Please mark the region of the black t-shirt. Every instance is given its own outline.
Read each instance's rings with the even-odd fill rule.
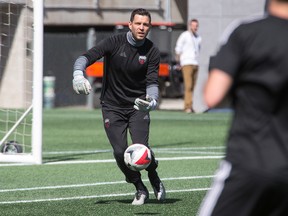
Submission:
[[[270,170],[288,169],[288,20],[282,19],[269,15],[259,19],[239,24],[228,36],[226,41],[224,41],[218,53],[210,61],[210,69],[215,68],[222,70],[229,74],[233,79],[233,85],[231,91],[235,111],[228,139],[227,160],[237,165],[269,171]]]
[[[158,86],[158,74],[160,59],[160,52],[149,39],[145,39],[145,43],[139,47],[132,46],[127,40],[126,33],[114,35],[101,41],[84,55],[88,60],[88,66],[104,56],[104,70],[103,85],[100,99],[105,103],[120,107],[133,107],[134,101],[136,98],[140,98],[144,99],[146,95],[146,87],[151,85]]]

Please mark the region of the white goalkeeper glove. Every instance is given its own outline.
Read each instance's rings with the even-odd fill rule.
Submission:
[[[134,107],[136,110],[142,111],[146,112],[144,111],[151,111],[156,109],[157,107],[157,101],[149,96],[147,94],[146,99],[147,100],[139,99],[141,98],[136,98],[134,104],[135,104]]]
[[[83,94],[88,95],[91,91],[91,86],[89,82],[84,76],[80,74],[78,75],[74,75],[74,78],[72,82],[73,83],[73,87],[74,91],[78,94]],[[73,73],[75,74],[75,72]],[[83,72],[81,73],[83,74]]]

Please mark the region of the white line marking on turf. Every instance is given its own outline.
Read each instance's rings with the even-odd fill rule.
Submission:
[[[202,159],[200,160],[205,159],[220,159],[224,157],[223,155],[219,156],[196,156],[180,157],[172,157],[156,158],[157,160],[162,161],[180,160],[197,160]]]
[[[0,204],[10,204],[29,203],[47,202],[56,201],[64,201],[71,200],[90,199],[99,198],[112,197],[131,196],[132,196],[136,193],[124,193],[122,194],[110,194],[98,195],[86,196],[70,197],[54,198],[48,199],[44,199],[26,200],[6,201],[4,201],[0,202]],[[165,192],[170,193],[189,192],[204,191],[206,191],[210,189],[211,188],[194,188],[190,189],[174,190],[168,190]],[[152,195],[152,192],[151,193]]]
[[[67,185],[49,186],[38,187],[28,188],[7,189],[0,189],[0,193],[11,192],[23,191],[42,190],[54,189],[67,188],[73,188],[86,187],[97,186],[106,185],[121,184],[128,183],[125,181],[116,181],[114,182],[101,182],[85,184],[79,184]],[[196,176],[178,177],[162,178],[162,181],[185,180],[198,179],[203,179],[212,178],[215,176],[213,175],[208,175],[206,176]],[[143,181],[148,183],[148,179],[144,179]]]
[[[164,151],[164,152],[169,151],[179,151],[196,150],[208,150],[219,149],[223,149],[226,147],[222,146],[217,146],[205,147],[201,146],[199,147],[192,147],[174,148],[153,148],[152,146],[153,151],[161,152]],[[99,153],[103,153],[112,152],[112,149],[102,149],[104,150],[99,150],[81,151],[61,151],[47,152],[43,152],[43,155],[50,155],[67,154],[88,154]]]
[[[163,150],[181,150],[179,151],[186,150],[201,150],[199,149],[203,150],[220,149],[224,149],[227,147],[221,146],[216,146],[206,147],[200,146],[202,147],[191,147],[175,148],[153,148],[152,146],[153,151],[155,149],[160,151]]]
[[[157,160],[160,161],[167,161],[184,160],[191,160],[208,159],[219,159],[223,158],[223,155],[219,156],[197,156],[179,157],[165,157],[161,158],[157,157]],[[114,164],[115,160],[113,159],[106,159],[104,160],[83,160],[71,161],[67,161],[49,162],[44,164],[49,165],[66,164],[79,164],[96,163],[106,163],[113,162]]]
[[[67,188],[75,188],[82,187],[97,186],[104,185],[121,184],[126,183],[126,181],[118,181],[116,182],[101,182],[97,183],[83,184],[65,185],[55,186],[49,186],[39,187],[27,188],[9,189],[4,189],[0,190],[0,193],[7,192],[25,191],[40,190],[54,189]]]
[[[206,151],[205,152],[203,151],[188,151],[190,150],[182,151],[174,151],[166,150],[168,151],[162,150],[160,151],[153,151],[157,153],[158,153],[162,152],[160,153],[173,154],[191,154],[189,155],[193,154],[206,155],[223,155],[223,152],[214,152],[208,151],[210,152]]]
[[[115,163],[115,159],[104,159],[100,160],[83,160],[65,161],[49,162],[42,164],[45,165],[58,165],[63,164],[61,165],[68,164],[80,164],[99,163]],[[218,156],[196,156],[178,157],[165,157],[161,158],[157,157],[157,160],[162,161],[166,161],[185,160],[189,160],[216,159],[221,159],[225,156],[223,155],[219,155],[221,156],[216,155]],[[10,163],[6,164],[0,164],[0,167],[13,166],[24,166],[33,165],[35,164],[15,163]]]

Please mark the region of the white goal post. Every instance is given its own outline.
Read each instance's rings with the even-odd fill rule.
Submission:
[[[42,127],[43,93],[43,7],[44,9],[43,0],[0,0],[0,58],[0,151],[0,162],[10,162],[42,164]],[[16,143],[22,151],[5,151],[6,146],[9,144],[15,145]]]

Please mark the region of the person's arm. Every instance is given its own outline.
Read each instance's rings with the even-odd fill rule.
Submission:
[[[183,36],[186,36],[182,33],[178,38],[176,42],[175,51],[175,60],[178,65],[180,64],[180,56],[182,52],[184,44],[185,44],[185,37]]]
[[[175,60],[177,64],[180,64],[180,54],[175,54]]]
[[[221,70],[217,69],[212,69],[210,72],[208,79],[205,86],[204,93],[204,100],[206,104],[209,108],[212,108],[219,104],[224,98],[227,94],[232,84],[232,77],[227,73]]]
[[[78,94],[83,94],[88,95],[91,91],[92,88],[89,82],[84,76],[84,72],[87,66],[88,62],[87,58],[84,56],[79,56],[76,60],[74,64],[73,71],[73,80],[72,82],[74,91]]]
[[[74,91],[78,94],[83,94],[88,95],[91,91],[92,88],[89,82],[85,77],[84,74],[87,67],[92,64],[99,59],[104,56],[105,52],[108,52],[110,48],[111,49],[113,42],[109,41],[112,39],[108,38],[101,41],[94,47],[90,49],[84,54],[78,57],[75,62],[73,68],[73,80],[72,82]]]

